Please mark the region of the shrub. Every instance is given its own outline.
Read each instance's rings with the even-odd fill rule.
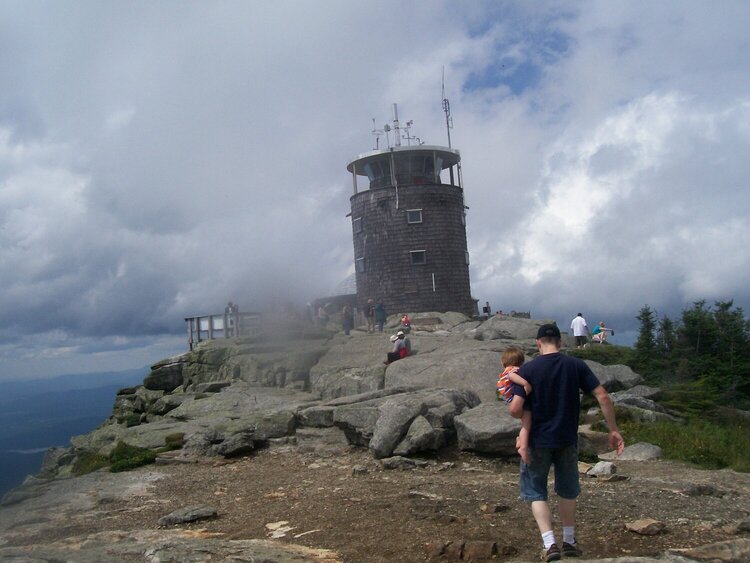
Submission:
[[[628,347],[614,345],[610,345],[606,344],[590,344],[588,347],[580,349],[572,349],[567,351],[568,355],[597,362],[603,365],[612,365],[619,364],[632,366],[635,358],[635,353],[633,349]]]
[[[717,396],[709,390],[703,381],[695,381],[693,382],[673,385],[663,387],[664,395],[662,403],[667,408],[683,414],[689,417],[703,417],[717,408]]]
[[[622,425],[628,422],[635,423],[636,419],[633,413],[629,409],[614,405],[614,407],[617,425],[622,429]],[[597,416],[597,420],[591,424],[591,429],[595,431],[608,433],[609,430],[600,410]]]
[[[128,427],[136,426],[140,424],[140,415],[135,413],[131,413],[126,416],[118,418],[118,423],[123,424]]]
[[[169,451],[174,450],[181,449],[184,443],[184,433],[175,433],[165,436],[165,446],[162,451]]]
[[[72,467],[72,472],[74,476],[79,476],[87,474],[109,465],[109,461],[107,457],[102,455],[91,452],[84,452],[77,456]]]
[[[110,472],[118,472],[125,471],[155,462],[157,453],[149,449],[131,445],[123,441],[119,441],[111,453],[110,458],[111,465]]]
[[[669,422],[643,423],[627,421],[619,425],[627,444],[644,441],[661,446],[664,458],[688,462],[707,469],[717,469],[729,467],[737,471],[750,472],[750,429],[746,420],[742,423],[724,420],[709,421],[695,418],[684,424]]]

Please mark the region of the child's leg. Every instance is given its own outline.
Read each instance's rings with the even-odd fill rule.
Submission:
[[[522,459],[526,464],[530,463],[529,446],[529,442],[532,418],[531,411],[524,411],[523,415],[521,419],[522,427],[516,441],[516,447]]]

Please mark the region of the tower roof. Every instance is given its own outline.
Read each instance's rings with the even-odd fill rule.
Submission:
[[[356,171],[357,175],[366,175],[363,165],[369,162],[378,160],[384,155],[393,153],[397,154],[418,156],[421,153],[428,155],[435,155],[440,157],[441,169],[447,169],[457,164],[460,160],[460,154],[458,150],[441,146],[425,145],[417,145],[419,146],[394,147],[383,149],[375,150],[358,155],[347,164],[347,170],[354,173],[354,165],[357,164]]]

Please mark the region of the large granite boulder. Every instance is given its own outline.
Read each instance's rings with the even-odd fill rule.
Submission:
[[[515,440],[521,427],[520,420],[513,418],[507,411],[505,405],[496,401],[492,403],[484,403],[456,417],[454,421],[458,442],[458,447],[463,450],[485,453],[512,455],[516,453]]]
[[[661,389],[644,385],[636,385],[636,386],[609,394],[614,402],[623,401],[633,398],[641,398],[651,400],[657,400],[661,398],[662,393]]]
[[[440,345],[425,353],[420,345],[424,338],[419,340],[420,346],[418,353],[389,365],[385,375],[385,387],[413,385],[472,390],[483,401],[494,401],[497,377],[500,369],[500,358],[504,345],[498,341],[490,343],[452,338],[440,338]],[[430,337],[432,341],[440,337]]]
[[[389,457],[406,436],[416,418],[421,416],[425,417],[425,421],[438,431],[437,433],[446,438],[446,431],[451,430],[453,419],[465,411],[479,404],[479,398],[471,391],[451,389],[436,389],[395,396],[380,404],[379,413],[369,445],[370,450],[376,458]],[[407,447],[413,451],[416,443],[412,435],[411,444]]]
[[[590,360],[584,360],[598,378],[600,382],[608,392],[618,391],[631,388],[642,383],[643,378],[629,367],[624,365],[611,365],[605,366],[597,362]]]
[[[240,380],[255,386],[292,387],[299,389],[308,389],[310,370],[326,352],[330,345],[330,333],[315,331],[308,333],[303,325],[296,330],[278,328],[270,333],[234,339],[222,339],[203,342],[190,354],[184,368],[184,386],[186,390],[197,390],[202,384]]]
[[[145,388],[154,391],[161,391],[170,392],[181,386],[184,380],[184,373],[185,366],[189,360],[191,354],[183,354],[183,355],[170,358],[158,362],[151,367],[151,372],[144,380],[143,384]]]
[[[513,317],[505,315],[496,315],[491,317],[469,332],[470,336],[478,340],[510,340],[533,341],[536,337],[539,327],[545,324],[555,322],[550,320],[535,320],[524,318]]]

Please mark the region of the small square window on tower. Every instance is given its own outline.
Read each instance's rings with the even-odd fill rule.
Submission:
[[[362,232],[362,219],[363,218],[359,217],[357,218],[353,218],[352,221],[353,230],[354,234]]]
[[[426,264],[426,250],[416,250],[410,251],[411,261],[411,265],[422,265]]]
[[[422,213],[422,209],[408,209],[407,212],[407,223],[412,224],[423,223]]]
[[[365,258],[357,258],[355,261],[355,271],[359,273],[365,272],[366,271],[365,266],[366,266],[365,262]]]

